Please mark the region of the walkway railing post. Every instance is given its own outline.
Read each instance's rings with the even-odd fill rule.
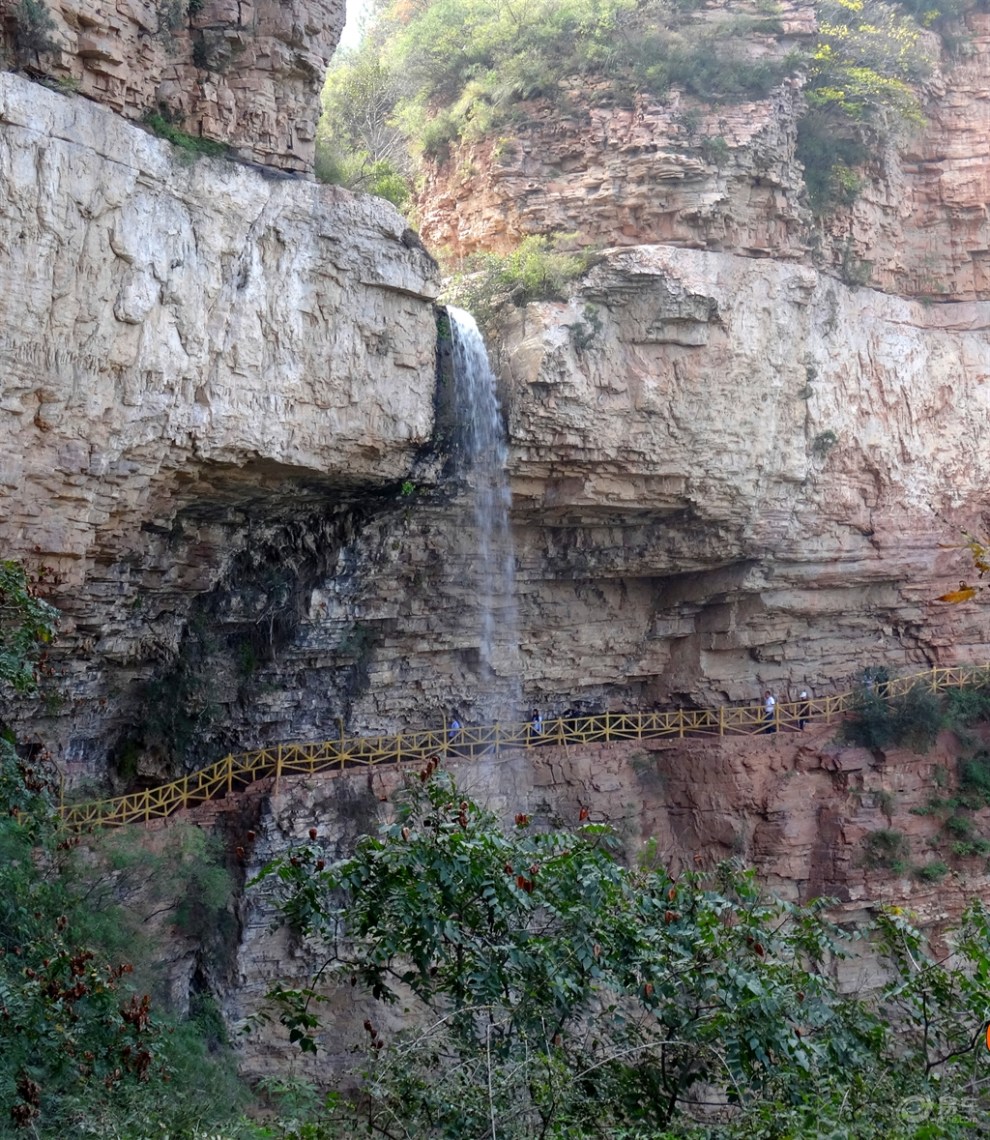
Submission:
[[[276,754],[275,779],[275,794],[278,795],[279,786],[282,772],[283,760],[283,746],[280,744],[277,749]]]
[[[725,735],[725,705],[719,705],[719,735],[720,737]]]

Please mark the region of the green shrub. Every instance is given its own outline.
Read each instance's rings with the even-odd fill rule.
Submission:
[[[969,759],[961,760],[959,766],[959,781],[960,789],[969,804],[975,807],[990,806],[990,752],[983,750]]]
[[[934,60],[920,25],[929,23],[918,12],[903,12],[884,0],[818,0],[819,33],[807,66],[806,98],[809,109],[799,122],[796,155],[804,167],[809,204],[814,215],[823,216],[855,200],[864,181],[860,171],[872,152],[923,122],[916,87],[930,74]]]
[[[15,59],[19,66],[28,66],[32,63],[38,65],[40,55],[49,54],[58,50],[58,43],[53,34],[56,28],[55,22],[43,0],[18,0],[10,7],[9,14],[13,21],[12,43]]]
[[[950,689],[946,695],[946,720],[950,727],[968,727],[976,723],[990,720],[990,688],[980,685],[978,686],[966,686]]]
[[[179,128],[170,113],[166,109],[145,113],[142,121],[154,134],[168,141],[186,155],[197,157],[201,156],[222,157],[228,153],[228,148],[223,144],[214,140],[188,134]]]
[[[701,153],[705,161],[719,168],[724,167],[728,162],[731,150],[723,135],[702,138],[700,146]]]
[[[872,869],[886,869],[895,874],[903,874],[910,866],[909,857],[910,852],[906,836],[900,831],[893,829],[881,829],[867,835],[865,842],[865,864]]]
[[[966,12],[977,6],[974,0],[893,0],[894,4],[923,27],[937,27],[947,22],[958,19]]]
[[[817,434],[812,441],[811,446],[812,453],[819,458],[824,458],[835,445],[838,441],[838,436],[833,430],[827,429]]]
[[[850,205],[858,195],[863,181],[855,170],[866,162],[870,153],[862,132],[840,122],[835,115],[822,108],[810,107],[799,121],[795,153],[804,168],[804,179],[811,211],[817,216],[827,215],[839,206]]]
[[[887,816],[888,820],[892,817],[896,801],[896,797],[891,791],[884,789],[879,789],[874,794],[874,800],[876,805],[885,816]]]
[[[942,879],[949,873],[950,869],[945,862],[938,860],[916,868],[914,873],[919,880],[927,882],[937,882]]]
[[[970,839],[953,841],[951,849],[953,855],[962,858],[990,855],[990,841],[982,837],[975,837]]]
[[[973,830],[973,820],[967,816],[959,815],[953,815],[947,818],[943,826],[946,832],[952,836],[959,839],[968,839],[972,836]]]
[[[345,154],[335,150],[318,138],[314,172],[318,180],[326,184],[338,185],[351,190],[369,193],[386,200],[402,211],[408,204],[411,192],[408,180],[386,160],[371,162],[367,155],[357,154]]]
[[[916,686],[892,701],[894,716],[894,737],[896,742],[919,753],[925,753],[932,747],[944,722],[941,703],[938,697],[922,686]]]
[[[921,686],[916,686],[902,695],[890,698],[884,697],[874,690],[864,689],[856,700],[852,716],[844,725],[840,733],[841,739],[867,748],[878,749],[893,746],[902,746],[920,753],[927,752],[934,743],[943,724],[941,704],[937,696]]]
[[[32,692],[37,689],[44,652],[56,637],[59,614],[52,606],[37,597],[38,583],[18,563],[11,560],[1,560],[0,565],[0,694],[7,696],[8,689],[16,693]]]
[[[848,120],[871,123],[877,127],[895,130],[903,125],[921,122],[920,106],[912,85],[924,81],[931,72],[934,62],[928,42],[917,23],[884,0],[858,0],[855,4],[840,0],[820,0],[818,37],[810,64],[806,93],[810,106],[837,111]]]
[[[573,251],[561,248],[561,239],[533,236],[524,239],[514,251],[506,255],[485,254],[470,260],[467,271],[454,277],[448,289],[447,300],[471,312],[482,327],[491,328],[501,305],[509,303],[521,306],[534,301],[565,299],[572,283],[585,274],[597,260],[597,254],[589,249]]]

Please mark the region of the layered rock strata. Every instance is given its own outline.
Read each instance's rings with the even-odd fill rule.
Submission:
[[[331,189],[265,178],[228,163],[176,164],[167,146],[94,107],[3,76],[5,204],[3,542],[12,555],[54,565],[64,578],[53,599],[66,610],[61,671],[38,724],[72,774],[100,777],[110,766],[151,779],[257,744],[438,723],[453,705],[474,718],[491,690],[516,688],[527,705],[605,707],[750,699],[764,688],[843,686],[869,662],[899,670],[987,657],[985,606],[941,606],[933,600],[969,572],[965,551],[940,549],[985,526],[990,307],[986,303],[927,304],[846,286],[797,263],[670,247],[617,250],[602,259],[570,302],[520,309],[496,349],[510,438],[521,643],[517,677],[480,660],[476,544],[470,500],[436,479],[444,445],[422,466],[434,425],[436,271],[388,206]]]
[[[53,567],[61,580],[54,599],[65,612],[62,641],[73,664],[56,706],[104,719],[110,691],[124,695],[182,642],[192,599],[209,592],[247,550],[298,563],[319,534],[346,532],[357,499],[377,493],[408,471],[434,428],[437,274],[431,258],[406,237],[404,220],[383,201],[260,173],[220,160],[178,161],[171,146],[84,100],[58,95],[7,73],[0,77],[0,199],[2,424],[0,540],[6,556]],[[267,631],[273,622],[242,600],[242,621]],[[267,586],[289,606],[296,593],[278,578]],[[299,517],[315,520],[299,535]]]
[[[240,158],[291,171],[312,172],[320,88],[344,23],[344,0],[125,0],[119,3],[60,0],[40,7],[50,15],[51,28],[34,27],[25,9],[10,3],[0,26],[0,55],[104,105],[130,120],[158,114],[192,135],[228,144]]]
[[[990,13],[974,9],[951,48],[944,48],[939,71],[929,85],[924,103],[925,125],[901,138],[858,173],[863,182],[852,205],[838,205],[817,225],[809,212],[801,165],[796,156],[797,125],[805,104],[799,79],[789,80],[766,99],[711,106],[678,93],[664,103],[638,95],[628,107],[593,98],[594,92],[572,92],[566,108],[539,102],[528,104],[500,136],[454,147],[448,160],[431,166],[418,200],[424,237],[433,246],[461,256],[481,250],[508,250],[529,234],[575,234],[582,243],[602,246],[660,244],[816,263],[847,280],[865,281],[886,292],[937,300],[986,299],[990,292]],[[813,9],[800,4],[785,26],[789,34],[807,38],[814,30]]]
[[[807,683],[819,692],[849,685],[870,663],[907,673],[937,662],[983,661],[988,653],[985,599],[957,608],[935,600],[974,572],[961,534],[985,532],[989,461],[981,426],[990,411],[990,306],[984,303],[929,305],[844,286],[806,266],[653,246],[609,253],[568,303],[529,305],[506,323],[495,350],[510,438],[523,705],[559,711],[576,701],[595,708],[753,701],[765,687],[794,694]],[[439,722],[452,705],[470,718],[482,716],[479,696],[511,681],[480,660],[472,558],[476,542],[466,504],[431,498],[421,487],[408,505],[356,536],[351,565],[367,567],[343,592],[338,579],[316,589],[308,639],[284,653],[311,688],[296,690],[291,716],[317,736],[327,700],[360,732]],[[341,691],[339,646],[360,645],[368,682],[362,691]]]

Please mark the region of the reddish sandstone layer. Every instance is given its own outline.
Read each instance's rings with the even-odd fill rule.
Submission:
[[[965,300],[990,297],[990,13],[975,11],[968,15],[967,35],[951,54],[945,53],[925,101],[926,126],[863,171],[864,185],[854,205],[836,210],[820,229],[813,224],[794,147],[803,98],[799,81],[787,81],[767,99],[712,107],[676,93],[664,104],[641,96],[629,107],[608,105],[581,91],[571,91],[567,109],[541,102],[523,105],[521,122],[502,127],[503,136],[462,144],[444,163],[431,166],[418,200],[423,235],[430,245],[459,257],[480,250],[506,250],[529,234],[576,233],[584,243],[602,246],[668,244],[761,257],[823,261],[851,280],[866,280],[886,292],[942,300]]]

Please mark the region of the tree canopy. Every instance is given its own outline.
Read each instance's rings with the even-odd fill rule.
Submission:
[[[225,875],[205,851],[198,832],[187,840],[177,831],[178,844],[160,858],[143,848],[139,834],[90,841],[85,848],[62,828],[56,807],[58,786],[43,748],[22,746],[9,726],[0,721],[0,1135],[128,1137],[162,1136],[162,1124],[179,1132],[229,1116],[240,1094],[232,1068],[217,1051],[216,1063],[206,1056],[207,1036],[201,1027],[158,1011],[142,950],[151,951],[141,933],[147,905],[173,907],[180,922],[183,907],[211,911],[205,925],[214,925],[230,889]],[[37,596],[38,585],[17,562],[0,562],[0,691],[6,704],[35,690],[43,658],[57,631],[57,611]],[[192,1096],[192,1089],[218,1092],[219,1105]],[[128,897],[126,866],[143,868]]]
[[[292,1039],[305,1051],[320,1047],[319,1009],[327,979],[359,985],[384,1005],[403,1004],[408,1028],[388,1034],[371,1017],[365,1024],[363,1088],[353,1108],[368,1133],[392,1137],[663,1137],[934,1136],[905,1126],[904,1104],[921,1105],[920,1125],[937,1119],[939,1136],[964,1136],[984,1095],[990,939],[987,910],[974,902],[954,938],[955,958],[938,960],[902,913],[885,910],[859,941],[827,920],[828,899],[801,906],[765,895],[751,873],[729,865],[672,876],[649,851],[636,868],[618,861],[610,828],[582,819],[575,828],[549,828],[522,814],[506,829],[430,764],[399,800],[394,821],[360,842],[353,857],[330,863],[316,840],[268,865],[259,881],[276,885],[283,918],[323,954],[313,987],[276,987],[273,997]],[[868,951],[881,961],[890,981],[873,997],[847,995],[837,986],[832,967],[841,956]],[[320,1123],[324,1136],[353,1135],[359,1122],[344,1099]],[[938,1108],[948,1095],[953,1111]]]

